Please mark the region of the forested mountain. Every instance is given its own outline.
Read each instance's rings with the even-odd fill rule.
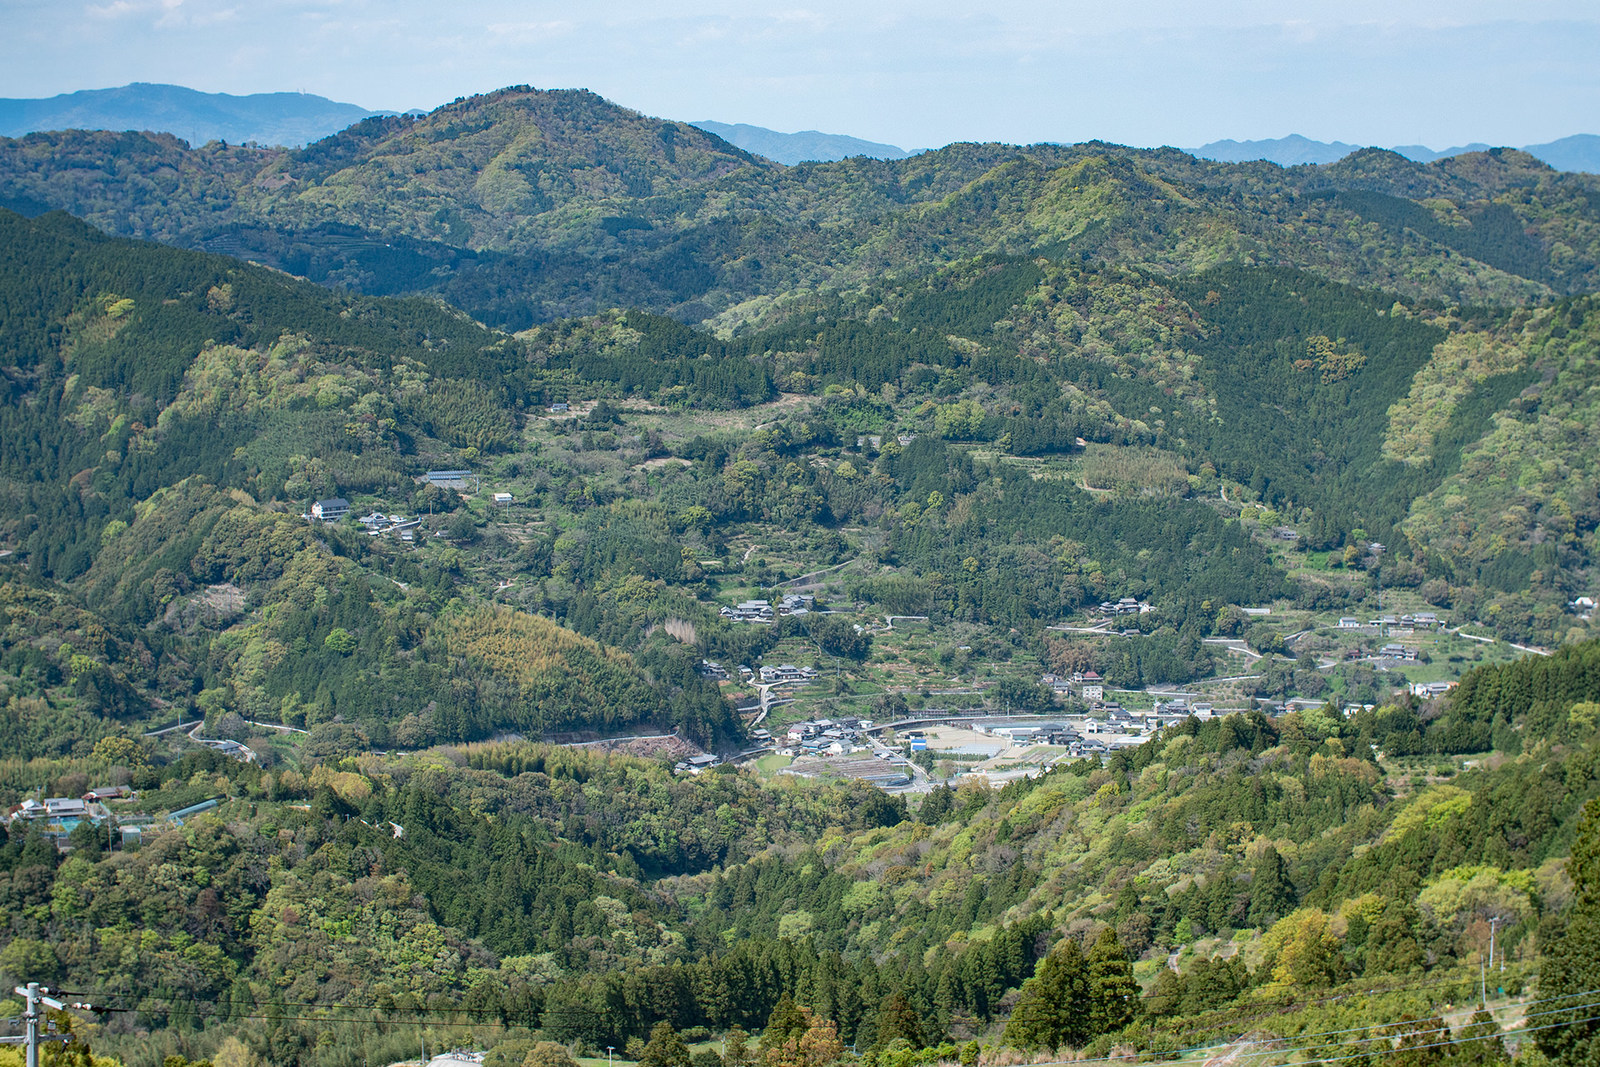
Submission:
[[[414,118],[376,118],[295,153],[118,133],[33,136],[0,145],[9,211],[0,210],[0,793],[0,973],[73,991],[103,1009],[79,1034],[132,1066],[388,1063],[458,1042],[490,1050],[491,1067],[599,1067],[600,1050],[649,1067],[915,1067],[1101,1056],[1258,1055],[1285,1062],[1589,1062],[1600,889],[1600,641],[1592,618],[1600,508],[1596,186],[1509,151],[1421,164],[1373,150],[1318,168],[1208,164],[1174,151],[961,145],[912,158],[779,167],[691,127],[650,120],[589,95],[511,89]],[[74,828],[23,802],[104,785],[133,789]],[[967,728],[1021,719],[1061,743],[1014,746]],[[789,748],[788,725],[824,719],[858,733]]]
[[[1421,165],[1374,149],[1318,169],[1211,163],[1171,150],[1133,150],[1097,143],[1069,146],[954,145],[902,161],[861,159],[777,169],[694,127],[645,118],[585,93],[511,89],[456,102],[421,118],[373,119],[300,151],[255,151],[211,145],[194,150],[156,136],[74,132],[36,135],[0,144],[0,203],[25,211],[61,207],[113,232],[247,256],[317,280],[377,293],[433,290],[490,324],[508,327],[615,306],[642,307],[692,321],[720,313],[739,323],[797,288],[850,292],[883,275],[904,278],[983,253],[1036,254],[1182,273],[1224,262],[1269,262],[1422,298],[1481,303],[1587,291],[1600,255],[1594,244],[1596,178],[1553,171],[1527,155],[1498,150]]]

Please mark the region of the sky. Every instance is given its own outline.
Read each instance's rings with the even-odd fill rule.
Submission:
[[[301,90],[374,109],[426,108],[511,84],[588,89],[648,115],[849,134],[914,150],[966,139],[1023,143],[1098,139],[1138,146],[1195,146],[1221,138],[1256,139],[1298,133],[1317,139],[1381,145],[1533,144],[1600,129],[1600,9],[1594,0],[990,0],[810,0],[652,0],[131,0],[0,0],[0,97],[37,97],[146,80],[235,94]]]

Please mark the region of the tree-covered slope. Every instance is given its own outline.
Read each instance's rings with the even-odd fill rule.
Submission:
[[[991,790],[978,781],[930,792],[915,811],[864,786],[763,780],[737,770],[676,779],[657,762],[513,742],[354,759],[302,771],[244,764],[202,751],[163,766],[138,742],[102,742],[87,759],[11,769],[8,774],[127,773],[155,816],[208,796],[223,806],[174,830],[149,829],[143,848],[105,851],[95,830],[76,834],[66,859],[28,832],[0,835],[1,968],[94,993],[113,1021],[91,1039],[141,1066],[179,1048],[194,1057],[234,1041],[278,1063],[315,1063],[353,1048],[399,1049],[424,1024],[440,1039],[518,1050],[536,1037],[644,1058],[643,1039],[662,1023],[681,1029],[780,1028],[786,998],[804,1005],[873,1062],[925,1048],[946,1059],[969,1039],[1043,1056],[1062,1048],[1152,1056],[1245,1038],[1330,1059],[1403,1044],[1424,1018],[1448,1012],[1453,1042],[1518,1027],[1517,1001],[1496,993],[1487,1031],[1452,1007],[1475,996],[1491,918],[1510,996],[1578,994],[1574,955],[1548,939],[1592,924],[1596,794],[1600,791],[1593,732],[1564,733],[1459,771],[1462,734],[1426,729],[1449,773],[1396,774],[1375,756],[1418,725],[1394,705],[1345,720],[1314,712],[1187,722],[1139,748]],[[1550,720],[1592,720],[1597,683],[1592,642],[1558,658],[1471,673],[1447,711],[1472,722],[1491,714],[1528,740]],[[1570,1037],[1524,1024],[1553,1053]],[[1560,999],[1526,1011],[1535,1019],[1570,1006]],[[1082,985],[1064,1001],[1051,984]],[[1560,967],[1539,970],[1553,948]]]
[[[420,472],[504,451],[517,439],[533,373],[522,345],[430,300],[386,301],[347,296],[221,257],[108,238],[59,213],[30,221],[9,213],[0,218],[0,302],[5,360],[0,529],[20,582],[78,582],[62,608],[13,614],[7,645],[20,695],[38,700],[47,725],[14,724],[16,736],[71,745],[73,716],[101,715],[130,724],[159,718],[170,704],[310,727],[339,719],[334,743],[416,744],[516,728],[533,732],[617,729],[647,721],[676,725],[706,739],[732,730],[725,702],[666,652],[649,675],[629,658],[546,622],[512,615],[487,629],[484,612],[452,601],[450,566],[422,571],[389,541],[378,547],[354,531],[318,533],[300,515],[316,497],[376,490],[411,513],[460,510],[457,494],[418,484]],[[93,622],[43,622],[85,608]],[[77,743],[92,745],[101,730],[84,726]]]
[[[1458,466],[1440,485],[1413,502],[1402,528],[1420,550],[1444,562],[1450,580],[1460,586],[1481,585],[1505,594],[1544,589],[1544,597],[1505,600],[1501,610],[1544,616],[1550,629],[1560,632],[1559,601],[1585,590],[1573,572],[1596,554],[1595,531],[1600,522],[1600,477],[1594,433],[1600,405],[1600,318],[1590,297],[1517,318],[1491,336],[1480,354],[1455,364],[1478,380],[1473,396],[1491,394],[1495,399],[1473,411],[1436,403],[1452,421],[1469,417],[1483,435],[1462,450]]]

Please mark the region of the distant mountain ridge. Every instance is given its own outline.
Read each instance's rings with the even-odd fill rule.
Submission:
[[[375,115],[392,115],[392,111],[377,112],[310,94],[285,92],[239,95],[203,92],[176,85],[135,83],[121,87],[81,91],[40,99],[0,99],[0,136],[17,137],[36,132],[69,129],[133,130],[171,133],[197,146],[215,140],[300,148]]]
[[[611,308],[640,308],[688,322],[762,323],[783,311],[774,299],[801,290],[851,292],[891,274],[912,278],[977,254],[1033,255],[1184,275],[1216,262],[1267,261],[1413,298],[1474,304],[1511,303],[1594,290],[1600,271],[1596,178],[1559,172],[1525,152],[1499,149],[1420,164],[1385,149],[1364,149],[1323,167],[1216,163],[1173,149],[1134,149],[1098,142],[1070,145],[955,144],[896,161],[862,156],[788,169],[690,124],[653,119],[588,92],[515,86],[454,102],[424,116],[373,117],[300,150],[186,144],[169,134],[71,130],[0,140],[0,204],[33,216],[61,208],[115,233],[239,256],[330,285],[376,295],[429,292],[459,306],[481,322],[512,331]],[[1340,237],[1356,220],[1379,228],[1357,246]]]
[[[277,92],[242,95],[210,93],[170,84],[134,83],[120,87],[77,91],[46,98],[0,98],[0,137],[20,137],[30,133],[71,129],[170,133],[197,146],[213,141],[298,148],[322,140],[368,118],[399,114],[390,110],[376,111],[306,93]],[[894,145],[814,130],[785,133],[745,123],[731,124],[707,119],[687,123],[745,151],[790,166],[805,162],[833,162],[854,157],[901,161],[917,154]],[[1265,160],[1285,166],[1334,164],[1365,147],[1340,141],[1324,142],[1293,134],[1282,138],[1243,140],[1223,139],[1185,150],[1202,159],[1231,163]],[[1546,143],[1523,146],[1521,150],[1559,170],[1600,174],[1600,134],[1578,134]],[[1391,151],[1422,164],[1491,148],[1487,143],[1477,142],[1437,150],[1421,145],[1394,146]]]
[[[914,154],[893,145],[873,142],[846,135],[824,133],[813,130],[785,133],[747,124],[731,124],[702,119],[690,124],[715,135],[742,149],[786,165],[794,165],[804,162],[832,162],[859,156],[888,160],[904,159]]]
[[[1185,150],[1200,158],[1232,163],[1266,160],[1285,167],[1310,164],[1321,165],[1337,162],[1363,147],[1342,142],[1322,142],[1294,134],[1282,138],[1239,141],[1227,139]],[[1547,143],[1524,146],[1520,149],[1558,170],[1600,174],[1600,135],[1578,134]],[[1469,153],[1486,151],[1493,147],[1486,143],[1475,142],[1436,151],[1421,145],[1394,146],[1392,151],[1416,162],[1427,163]]]

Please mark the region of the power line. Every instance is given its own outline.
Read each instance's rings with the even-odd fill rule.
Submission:
[[[1317,1048],[1342,1048],[1371,1042],[1424,1034],[1436,1034],[1448,1032],[1448,1026],[1443,1024],[1436,1028],[1375,1035],[1371,1037],[1341,1042],[1324,1042],[1307,1045],[1299,1044],[1307,1038],[1396,1028],[1409,1023],[1428,1023],[1431,1019],[1403,1019],[1386,1022],[1377,1022],[1347,1030],[1325,1032],[1244,1042],[1223,1043],[1236,1050],[1254,1045],[1273,1046],[1288,1044],[1295,1046],[1295,1051],[1315,1055]],[[1600,1007],[1600,1001],[1590,1001],[1525,1015],[1523,1020],[1570,1011],[1582,1011]],[[1573,1022],[1554,1023],[1535,1028],[1520,1027],[1511,1031],[1498,1031],[1494,1034],[1443,1042],[1447,1044],[1483,1039],[1504,1034],[1516,1034],[1563,1025],[1578,1025],[1586,1019]],[[1599,989],[1527,1002],[1529,1005],[1599,995]],[[1175,1055],[1217,1047],[1217,1043],[1171,1052]],[[1264,1048],[1257,1052],[1243,1052],[1243,1056],[1272,1054],[1276,1048]],[[1407,1046],[1408,1049],[1439,1046]]]
[[[1450,1029],[1441,1017],[1436,1017],[1441,1025],[1427,1029],[1415,1029],[1403,1032],[1379,1033],[1369,1037],[1353,1039],[1348,1041],[1332,1041],[1297,1047],[1297,1051],[1314,1054],[1320,1048],[1343,1048],[1372,1042],[1435,1034],[1448,1034]],[[1571,1011],[1583,1011],[1600,1008],[1600,1001],[1592,1001],[1587,1003],[1525,1015],[1523,1020]],[[1416,1019],[1359,1028],[1350,1032],[1375,1029],[1382,1030],[1405,1025],[1406,1022],[1429,1023],[1434,1019]],[[1298,1039],[1284,1039],[1292,1042]]]
[[[1408,1052],[1459,1045],[1506,1036],[1520,1036],[1566,1026],[1575,1026],[1600,1020],[1600,1014],[1583,1019],[1549,1024],[1531,1028],[1521,1027],[1511,1030],[1420,1045],[1408,1045],[1402,1050]],[[1103,1058],[1048,1061],[1031,1065],[1031,1067],[1079,1067],[1086,1064],[1127,1064],[1126,1058],[1101,1057]],[[1190,1053],[1231,1046],[1223,1042],[1191,1048],[1151,1053],[1165,1059]],[[1345,1056],[1316,1060],[1320,1064],[1336,1063],[1356,1059],[1365,1059],[1380,1050],[1369,1050]],[[1280,1050],[1272,1048],[1253,1053],[1244,1053],[1245,1057],[1273,1054]],[[1396,1026],[1411,1019],[1397,1022],[1378,1024],[1373,1026]],[[1406,1034],[1390,1034],[1390,1038],[1403,1038]],[[1279,1040],[1271,1044],[1285,1044],[1289,1042]],[[1388,1051],[1396,1052],[1402,1049],[1391,1047]]]
[[[1265,1005],[1240,1005],[1218,1008],[1186,1020],[1177,1028],[1180,1033],[1192,1033],[1225,1025],[1239,1025],[1286,1014],[1294,1009],[1314,1005],[1322,1005],[1363,997],[1374,997],[1405,992],[1419,992],[1444,986],[1460,985],[1467,980],[1463,978],[1442,978],[1424,982],[1408,982],[1335,994],[1308,1000],[1279,1002],[1277,1010],[1264,1010],[1246,1015],[1238,1014],[1252,1007],[1269,1007]],[[1172,1000],[1173,994],[1155,996],[1145,994],[1140,1000]]]
[[[519,1017],[531,1020],[546,1016],[592,1018],[603,1014],[601,1009],[582,1007],[551,1008],[547,1010],[490,1008],[385,1008],[374,1005],[318,1004],[311,1002],[282,1002],[285,1007],[321,1009],[317,1015],[270,1010],[276,1005],[252,999],[246,1003],[267,1011],[252,1012],[212,1010],[211,1017],[232,1020],[252,1020],[405,1026],[448,1025],[490,1025],[503,1028]],[[1398,1033],[1378,1034],[1342,1042],[1326,1041],[1304,1044],[1309,1039],[1383,1030],[1431,1019],[1404,1019],[1371,1023],[1358,1027],[1266,1039],[1232,1044],[1236,1050],[1253,1046],[1294,1045],[1296,1051],[1315,1055],[1318,1049],[1337,1049],[1409,1036],[1447,1033],[1448,1026]],[[1579,1025],[1597,1018],[1567,1021],[1468,1038],[1455,1039],[1407,1049],[1431,1048],[1509,1034],[1529,1033],[1564,1025]],[[1523,1015],[1525,1020],[1600,1007],[1600,1000],[1590,1000]],[[1526,1001],[1525,1007],[1600,996],[1600,988]],[[1162,1054],[1176,1055],[1218,1047],[1222,1043],[1214,1042]],[[1423,989],[1454,982],[1443,980],[1397,987]],[[474,1023],[451,1017],[462,1015],[492,1017]],[[151,1009],[136,1007],[100,1008],[121,1013]],[[1277,1049],[1265,1047],[1258,1052],[1243,1052],[1244,1056],[1272,1054]],[[204,1012],[200,1001],[187,1001],[197,1014]],[[1361,995],[1348,994],[1322,999],[1321,1003]],[[351,1013],[342,1018],[329,1018],[330,1010]],[[170,1013],[183,1011],[174,1004],[160,1010]],[[409,1019],[394,1019],[394,1012],[414,1016]],[[101,994],[124,1000],[129,994]],[[1077,1063],[1116,1062],[1108,1060],[1072,1061]],[[225,1002],[211,1002],[212,1009],[222,1008]],[[64,995],[95,996],[81,992]]]
[[[448,1008],[412,1007],[379,1004],[267,999],[231,996],[205,1001],[190,997],[159,998],[146,996],[145,1002],[165,1003],[164,1007],[105,1007],[100,1010],[124,1012],[143,1010],[166,1012],[181,1011],[180,1005],[189,1005],[197,1014],[208,1009],[219,1015],[224,1007],[241,1004],[271,1011],[278,1009],[312,1009],[325,1012],[379,1012],[434,1016],[534,1014],[585,1018],[605,1014],[605,1009],[579,1005],[549,1006],[536,1009],[523,1006],[459,1006]],[[1462,979],[1440,979],[1435,981],[1406,983],[1300,1001],[1291,1006],[1298,1007],[1408,991],[1417,991],[1461,983]],[[62,995],[82,998],[92,1003],[107,998],[139,1001],[139,994],[108,991],[95,992],[58,990]],[[1600,988],[1526,1001],[1527,1006],[1600,995]],[[1349,1031],[1328,1031],[1299,1035],[1305,1038],[1364,1029],[1358,1026]],[[1221,1008],[1207,1014],[1224,1015],[1237,1009]],[[1252,1018],[1260,1018],[1272,1013],[1260,1013]]]

